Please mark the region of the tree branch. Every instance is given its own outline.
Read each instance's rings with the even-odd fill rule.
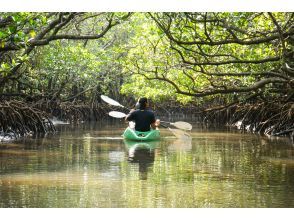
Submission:
[[[253,38],[253,37],[249,40],[235,39],[237,38],[214,41],[208,40],[210,41],[196,40],[191,41],[187,40],[185,41],[178,39],[175,38],[168,27],[167,27],[150,13],[151,18],[155,21],[159,28],[165,33],[168,38],[177,44],[182,45],[197,45],[195,44],[202,45],[207,45],[212,46],[221,45],[232,44],[247,45],[251,45],[264,43],[268,43],[281,37],[279,33],[273,33],[270,35],[266,37],[257,37]],[[290,30],[287,32],[285,32],[281,35],[285,38],[286,38],[293,35],[294,34],[294,30]]]

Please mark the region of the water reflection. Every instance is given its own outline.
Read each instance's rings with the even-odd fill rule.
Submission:
[[[235,131],[219,130],[203,130],[195,128],[190,134],[191,139],[177,139],[168,129],[162,129],[162,139],[153,146],[152,142],[144,146],[144,143],[124,143],[121,136],[124,129],[124,124],[107,124],[83,125],[75,127],[71,125],[62,125],[57,135],[40,138],[30,138],[8,143],[0,143],[0,207],[294,207],[294,146],[286,139],[270,139],[256,135],[246,134],[241,134]]]
[[[148,172],[148,168],[151,167],[154,161],[155,157],[155,150],[158,146],[159,145],[159,141],[145,142],[135,142],[123,140],[125,145],[128,150],[128,161],[131,163],[137,163],[139,167],[139,178],[142,180],[147,180]]]
[[[168,150],[171,151],[191,151],[192,149],[192,138],[190,137],[186,137],[184,138],[178,138],[174,140],[170,145],[169,143]]]

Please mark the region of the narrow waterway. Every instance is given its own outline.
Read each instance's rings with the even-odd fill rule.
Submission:
[[[161,129],[162,140],[145,145],[140,145],[133,143],[126,143],[121,137],[125,124],[119,121],[114,122],[104,122],[95,124],[74,126],[70,125],[58,125],[58,134],[41,138],[29,138],[11,142],[0,142],[0,207],[294,207],[294,147],[290,140],[283,138],[271,139],[257,135],[240,133],[239,131],[230,131],[225,129],[211,130],[203,129],[194,125],[192,132],[189,132],[192,138],[183,140],[175,138],[171,132],[166,129]]]

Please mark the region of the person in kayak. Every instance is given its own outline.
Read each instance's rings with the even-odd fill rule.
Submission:
[[[144,97],[139,99],[139,109],[135,110],[136,109],[132,109],[128,115],[126,116],[125,120],[129,122],[130,121],[136,122],[135,123],[135,130],[144,132],[146,131],[150,131],[151,127],[152,129],[156,129],[160,124],[160,120],[158,118],[156,121],[154,112],[148,109],[148,102],[147,98]]]

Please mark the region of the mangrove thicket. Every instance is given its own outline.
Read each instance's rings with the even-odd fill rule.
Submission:
[[[101,101],[100,95],[107,95],[127,106],[132,107],[139,96],[146,96],[152,100],[152,107],[161,115],[183,112],[197,117],[200,122],[207,125],[234,125],[244,130],[271,135],[289,135],[293,137],[294,125],[294,52],[293,48],[294,38],[294,14],[281,12],[247,12],[155,13],[75,13],[71,12],[43,13],[16,12],[14,13],[0,13],[0,136],[23,136],[31,134],[54,132],[53,117],[73,122],[97,120],[107,116],[110,107]]]

